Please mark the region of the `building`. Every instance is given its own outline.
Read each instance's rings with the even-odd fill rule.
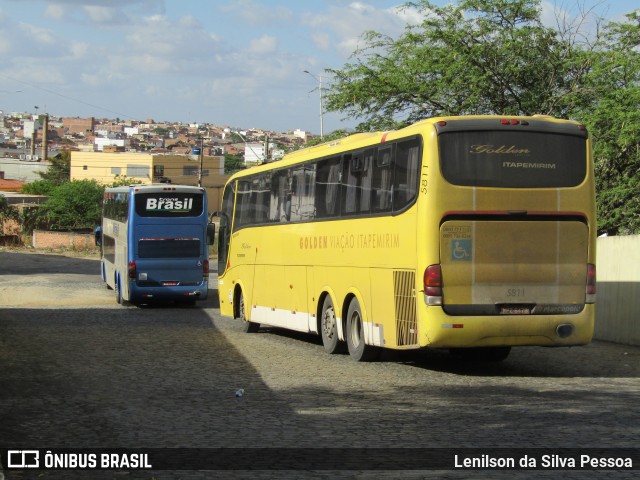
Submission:
[[[296,129],[295,131],[294,129],[293,136],[299,138],[300,138],[305,141],[306,141],[310,134],[304,130]]]
[[[71,134],[79,134],[86,135],[94,131],[95,125],[95,117],[90,117],[88,118],[63,118],[63,127],[65,131]]]
[[[111,186],[118,178],[125,178],[145,184],[166,182],[183,185],[198,185],[200,165],[200,157],[191,155],[175,155],[136,153],[78,152],[71,152],[71,180],[94,179],[100,183]],[[209,200],[208,211],[219,210],[223,188],[229,176],[224,174],[224,157],[218,156],[202,156],[202,186],[207,189]]]
[[[284,150],[276,148],[276,144],[269,142],[268,147],[268,155],[265,154],[265,143],[245,143],[244,156],[244,161],[246,165],[253,165],[282,158],[284,155]]]
[[[42,162],[39,158],[36,160],[30,155],[20,154],[21,159],[0,156],[0,178],[18,180],[25,182],[31,182],[43,179],[39,173],[45,173],[50,165],[50,162]]]
[[[128,139],[122,138],[115,138],[99,137],[94,138],[94,143],[98,151],[102,151],[106,149],[104,148],[110,146],[120,147],[123,149],[128,146],[129,142]]]

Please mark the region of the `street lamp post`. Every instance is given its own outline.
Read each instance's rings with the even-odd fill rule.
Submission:
[[[304,70],[304,73],[306,73],[316,80],[319,84],[320,111],[320,138],[323,139],[323,101],[322,80],[322,76],[320,75],[316,76],[312,74],[307,70]]]

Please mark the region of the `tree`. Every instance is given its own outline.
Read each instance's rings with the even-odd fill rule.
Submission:
[[[606,26],[594,55],[593,68],[589,76],[594,94],[592,99],[576,114],[587,126],[593,139],[598,199],[598,214],[599,232],[611,235],[640,233],[640,144],[640,51],[640,10],[627,15],[627,21],[623,23],[613,22]]]
[[[0,194],[0,230],[1,232],[2,222],[6,219],[15,219],[19,218],[18,211],[10,206],[6,197]]]
[[[114,175],[114,180],[110,187],[127,186],[136,184],[140,184],[143,182],[139,179],[131,178],[125,175],[121,174]]]
[[[364,119],[357,130],[388,129],[437,115],[487,114],[545,114],[565,116],[583,88],[583,75],[589,64],[589,58],[559,31],[542,25],[538,0],[464,0],[455,5],[440,7],[424,0],[404,5],[418,9],[425,18],[419,26],[408,26],[397,40],[375,32],[367,32],[364,37],[365,46],[354,53],[355,62],[345,65],[341,70],[330,70],[336,78],[327,95],[327,109],[341,111],[351,116]]]
[[[23,185],[21,189],[21,193],[29,194],[34,195],[48,195],[58,186],[51,180],[39,180],[29,183]]]
[[[64,150],[64,151],[49,159],[51,164],[48,168],[46,172],[39,172],[39,174],[43,180],[51,182],[54,185],[60,185],[70,180],[70,172],[71,154],[70,150]]]
[[[312,138],[304,144],[303,148],[305,148],[340,139],[346,137],[350,134],[348,131],[341,129],[334,131],[327,135],[324,135],[323,138],[317,137]]]
[[[540,0],[459,0],[457,4],[438,7],[425,0],[404,5],[417,9],[425,18],[420,25],[406,27],[404,33],[396,39],[374,32],[364,34],[364,47],[353,53],[352,60],[341,69],[329,70],[336,76],[326,95],[327,110],[336,111],[361,120],[356,130],[363,131],[397,128],[425,118],[442,115],[486,114],[529,115],[539,113],[579,120],[588,127],[594,147],[599,225],[599,233],[640,233],[640,203],[637,199],[640,181],[640,11],[629,14],[625,22],[601,26],[601,19],[596,19],[597,31],[590,37],[579,30],[586,13],[574,23],[559,18],[557,28],[546,27],[541,21]]]
[[[64,151],[49,159],[50,165],[45,172],[37,172],[42,179],[25,185],[21,189],[22,193],[37,195],[50,195],[56,187],[70,181],[70,173],[71,153],[69,149]]]
[[[230,175],[238,171],[242,170],[246,168],[242,155],[224,154],[224,172],[226,175]]]
[[[42,206],[38,215],[40,221],[44,221],[51,229],[80,229],[93,228],[101,222],[101,209],[104,187],[93,180],[73,180],[57,187],[50,195],[46,203]]]

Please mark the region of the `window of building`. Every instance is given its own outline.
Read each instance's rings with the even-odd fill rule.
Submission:
[[[146,165],[139,165],[131,164],[127,166],[127,177],[140,177],[147,178],[149,177],[150,167]]]
[[[198,174],[198,167],[196,166],[190,166],[188,165],[183,167],[183,176],[197,176]]]

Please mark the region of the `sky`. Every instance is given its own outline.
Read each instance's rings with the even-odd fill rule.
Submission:
[[[106,118],[163,122],[205,123],[242,129],[260,129],[282,132],[300,129],[319,134],[322,119],[324,135],[336,129],[352,129],[358,122],[339,113],[327,112],[320,116],[320,79],[325,87],[331,82],[331,75],[325,70],[342,68],[362,41],[363,32],[370,30],[398,37],[407,24],[420,22],[420,14],[413,9],[398,9],[403,0],[0,0],[0,111],[46,113],[56,116]],[[584,8],[608,19],[619,20],[639,6],[636,0],[543,0],[543,18],[552,23],[554,7],[574,16]],[[436,4],[445,5],[449,0],[435,0]]]

